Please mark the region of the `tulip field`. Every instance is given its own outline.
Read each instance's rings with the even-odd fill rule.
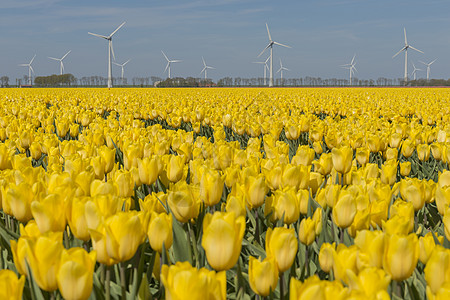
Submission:
[[[0,299],[331,299],[450,299],[450,90],[434,88],[317,88],[285,89],[251,88],[205,89],[0,89]]]

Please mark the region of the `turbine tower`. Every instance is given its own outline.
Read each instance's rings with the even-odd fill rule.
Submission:
[[[344,69],[349,69],[350,87],[352,84],[352,76],[354,73],[354,71],[358,71],[357,70],[355,66],[356,64],[355,60],[356,54],[355,54],[352,59],[350,63],[349,64],[341,65]]]
[[[60,75],[63,75],[64,71],[64,66],[63,61],[66,56],[72,51],[70,49],[63,57],[58,59],[58,58],[51,57],[47,57],[50,59],[55,60],[60,62]]]
[[[408,80],[407,65],[407,52],[409,48],[410,48],[418,52],[423,53],[425,53],[420,50],[419,50],[408,44],[407,39],[406,33],[406,29],[404,27],[404,32],[405,46],[392,57],[393,58],[394,58],[403,51],[405,51],[405,62],[404,77],[405,85],[406,85]]]
[[[32,64],[36,56],[36,53],[28,64],[19,64],[19,66],[27,66],[28,68],[29,75],[28,76],[29,85],[32,85],[32,73],[34,73],[34,71],[32,67]]]
[[[413,74],[413,80],[416,80],[416,72],[418,71],[422,71],[422,70],[415,67],[414,63],[412,63],[413,67],[412,76]]]
[[[269,68],[268,64],[266,63],[269,61],[270,57],[270,55],[265,61],[259,62],[252,62],[258,64],[263,64],[264,66],[264,85],[267,85],[266,81],[267,77],[266,72]]]
[[[214,67],[208,66],[207,66],[205,61],[203,57],[202,56],[202,60],[204,67],[200,73],[200,74],[204,72],[205,77],[205,81],[207,78],[207,69],[215,69]]]
[[[124,66],[132,59],[130,59],[125,62],[126,63],[121,64],[114,62],[112,63],[114,64],[121,67],[121,81],[123,86],[124,84]]]
[[[428,63],[426,63],[422,61],[420,61],[421,63],[427,66],[427,81],[429,81],[430,69],[430,67],[437,59],[433,60],[432,62]]]
[[[270,70],[269,87],[272,87],[274,82],[273,77],[273,44],[288,48],[292,48],[291,47],[277,42],[272,40],[269,29],[267,24],[266,22],[266,27],[269,39],[269,43],[264,49],[258,56],[258,57],[262,55],[265,51],[266,49],[270,48]]]
[[[171,63],[175,63],[183,61],[181,60],[169,60],[169,59],[161,49],[161,51],[167,61],[167,64],[165,69],[164,72],[168,71],[168,77],[170,80],[171,76],[171,67],[170,69]]]
[[[114,52],[112,44],[112,39],[113,35],[127,22],[124,22],[118,27],[108,36],[101,35],[89,32],[88,33],[88,34],[105,39],[108,41],[108,88],[112,87],[112,65],[111,55],[115,58]]]
[[[283,85],[283,70],[290,71],[289,69],[285,68],[282,64],[281,58],[280,60],[280,68],[277,72],[277,73],[281,72],[281,85]]]

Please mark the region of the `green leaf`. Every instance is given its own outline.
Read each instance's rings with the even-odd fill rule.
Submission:
[[[144,272],[141,282],[138,293],[138,299],[141,300],[145,300],[153,298],[149,288],[149,286],[148,279],[145,273]]]
[[[28,277],[29,278],[27,278],[30,284],[30,288],[31,296],[33,300],[45,300],[41,290],[35,281],[30,267],[29,266],[27,262],[26,265]]]
[[[173,246],[173,252],[175,260],[182,262],[187,261],[192,264],[192,257],[190,243],[188,240],[187,235],[181,224],[177,221],[175,217],[173,217],[173,243],[172,248]]]

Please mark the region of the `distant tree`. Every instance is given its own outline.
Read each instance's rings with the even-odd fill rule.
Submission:
[[[3,87],[7,87],[9,84],[9,77],[7,76],[4,76],[0,77],[1,86]]]

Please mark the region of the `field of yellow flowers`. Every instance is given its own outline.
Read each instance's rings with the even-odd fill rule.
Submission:
[[[0,299],[7,299],[275,299],[450,299],[450,89],[343,89],[2,89],[0,95]]]

